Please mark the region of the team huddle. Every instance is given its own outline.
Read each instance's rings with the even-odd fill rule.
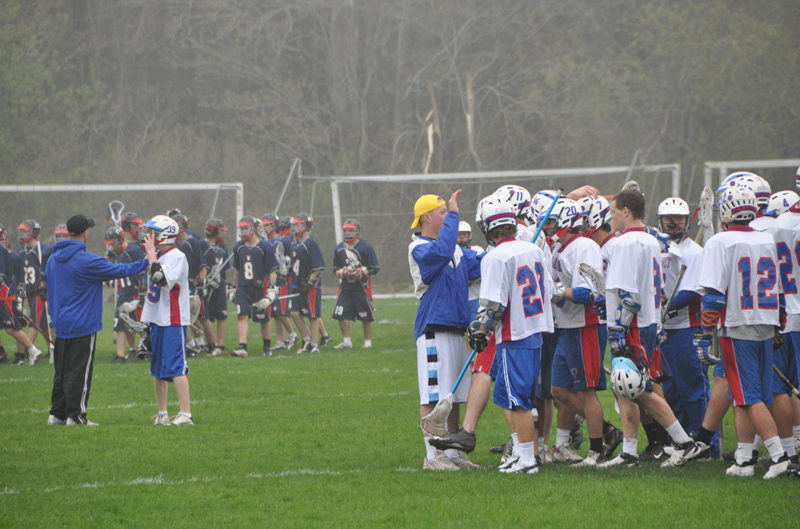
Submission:
[[[177,208],[144,222],[135,212],[124,213],[111,203],[107,219],[112,224],[105,232],[105,261],[119,267],[101,271],[114,286],[116,354],[111,364],[124,364],[129,359],[150,359],[160,411],[154,418],[154,424],[193,424],[189,404],[186,359],[204,352],[214,357],[225,353],[224,341],[229,299],[236,304],[238,345],[229,352],[233,357],[248,357],[248,320],[260,323],[264,356],[271,356],[273,350],[297,349],[297,353],[314,353],[333,342],[322,321],[321,273],[326,267],[319,245],[309,234],[314,222],[308,214],[279,218],[273,213],[258,219],[246,215],[237,224],[239,239],[229,253],[224,241],[228,230],[220,219],[208,219],[203,238],[189,230],[188,218]],[[19,248],[11,252],[9,236],[0,224],[0,326],[18,342],[13,365],[36,364],[45,356],[33,343],[40,332],[50,347],[50,362],[56,364],[56,379],[59,375],[58,339],[74,330],[65,328],[59,334],[55,307],[48,308],[48,283],[51,260],[63,261],[51,255],[71,255],[86,246],[72,248],[69,243],[85,243],[85,232],[95,224],[81,215],[76,225],[83,230],[77,234],[68,229],[69,223],[56,227],[53,247],[40,242],[41,228],[35,220],[25,220],[19,227]],[[343,224],[343,241],[336,246],[332,268],[341,283],[333,312],[344,338],[334,349],[352,348],[349,321],[361,320],[364,328],[364,348],[370,348],[373,316],[371,277],[381,269],[372,246],[360,238],[360,222],[350,218]],[[91,424],[85,416],[94,350],[94,339],[82,349],[89,353],[79,364],[89,373],[72,411],[64,411],[54,403],[48,424]],[[174,382],[182,410],[172,422],[166,418],[166,382]],[[133,273],[125,273],[147,260],[147,236],[153,238],[157,261]],[[0,364],[10,359],[0,344]],[[226,271],[232,270],[233,285],[226,286]],[[273,322],[277,336],[272,344]],[[28,299],[29,311],[24,310],[24,300]],[[69,317],[61,311],[62,321]]]
[[[582,467],[639,466],[642,461],[660,461],[661,467],[679,467],[720,455],[719,426],[732,403],[738,449],[721,455],[732,463],[726,474],[753,477],[763,444],[767,480],[785,474],[800,475],[796,452],[800,443],[800,398],[793,398],[800,381],[800,296],[796,287],[800,269],[800,196],[792,190],[772,194],[768,182],[752,172],[730,173],[714,195],[707,189],[695,214],[681,197],[669,197],[658,205],[658,228],[644,225],[645,197],[633,181],[609,200],[589,185],[565,195],[559,191],[541,191],[533,196],[521,186],[505,185],[479,203],[475,220],[489,245],[486,251],[472,245],[470,224],[459,220],[458,191],[447,202],[432,194],[417,200],[413,228],[420,228],[409,247],[409,264],[420,304],[415,325],[419,379],[421,424],[426,452],[423,469],[451,471],[476,467],[466,454],[475,449],[477,425],[490,396],[502,410],[511,435],[507,444],[491,449],[502,453],[499,472],[535,474],[547,463],[567,463]],[[596,393],[611,386],[622,426],[613,426]],[[579,455],[585,421],[589,439],[588,455]],[[700,229],[695,241],[687,236],[698,211]],[[717,211],[723,231],[713,235],[712,209]],[[641,423],[649,444],[640,452],[637,441]],[[607,346],[612,357],[610,370],[603,365]],[[553,420],[556,424],[555,444],[548,444]],[[467,404],[460,428],[460,403]],[[713,366],[713,393],[708,367]],[[470,365],[472,376],[461,379]]]

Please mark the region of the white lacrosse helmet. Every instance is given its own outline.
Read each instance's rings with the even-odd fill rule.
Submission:
[[[648,379],[648,375],[641,372],[633,361],[626,357],[612,357],[611,367],[612,371],[610,376],[612,392],[618,397],[629,400],[633,400],[640,396],[645,390]]]
[[[754,191],[757,201],[758,208],[764,208],[768,205],[771,193],[771,189],[769,184],[763,177],[751,172],[742,171],[731,173],[725,178],[720,186],[717,190],[717,193],[721,193],[727,188],[743,184],[750,188]]]
[[[531,213],[533,220],[538,222],[539,216],[547,210],[556,198],[556,191],[544,190],[535,194],[531,202]]]
[[[679,197],[669,197],[660,203],[658,209],[659,227],[660,231],[668,234],[674,240],[683,240],[686,236],[691,226],[691,216],[688,203]],[[686,216],[686,224],[684,228],[680,230],[680,235],[674,238],[664,225],[663,218],[666,216]]]
[[[758,208],[754,191],[749,187],[743,185],[729,188],[723,192],[718,204],[719,213],[721,222],[727,224],[734,221],[742,221],[749,222],[755,218]]]
[[[472,237],[472,231],[471,226],[468,222],[464,221],[459,221],[458,231],[459,235],[464,232],[468,233],[468,239],[462,244],[459,240],[458,244],[463,247],[468,247],[471,245]]]
[[[796,187],[800,192],[800,167],[798,167],[798,169],[796,172]]]
[[[599,195],[596,199],[591,200],[590,204],[585,209],[584,214],[585,236],[590,237],[599,229],[606,224],[610,227],[612,223],[610,211],[610,205],[607,199]]]
[[[502,200],[511,203],[514,208],[516,216],[530,217],[531,196],[528,190],[521,186],[515,185],[503,185],[495,191],[494,195]]]
[[[177,222],[171,218],[165,215],[156,215],[144,225],[144,228],[151,230],[155,236],[155,245],[170,244],[175,244],[180,231]]]
[[[479,214],[480,218],[479,224],[485,236],[488,243],[493,246],[495,244],[489,235],[493,229],[503,225],[517,226],[516,213],[513,205],[497,197],[490,197],[481,202]]]
[[[764,214],[767,216],[776,217],[788,211],[793,206],[800,202],[800,195],[793,191],[786,190],[775,193],[771,196]]]
[[[556,203],[548,216],[547,211],[542,212],[538,219],[538,223],[545,223],[552,218],[555,222],[553,235],[551,237],[555,243],[572,229],[581,229],[583,215],[582,210],[578,203],[570,199],[561,197],[557,199]]]

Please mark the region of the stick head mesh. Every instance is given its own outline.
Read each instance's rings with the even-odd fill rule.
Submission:
[[[421,419],[420,426],[423,431],[429,435],[439,437],[444,436],[447,432],[447,420],[452,408],[452,395],[439,400],[433,411],[429,414]]]

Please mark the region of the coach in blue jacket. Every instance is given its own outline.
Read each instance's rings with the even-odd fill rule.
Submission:
[[[465,255],[457,244],[459,218],[457,200],[460,189],[451,196],[447,205],[442,198],[435,195],[423,195],[415,205],[415,218],[411,228],[420,228],[420,232],[414,234],[409,249],[409,263],[416,294],[420,299],[415,325],[421,419],[429,414],[441,397],[449,393],[469,355],[464,339],[464,333],[471,320],[468,299],[469,281],[480,277],[480,266],[475,254]],[[440,454],[428,443],[429,437],[425,434],[426,458],[423,463],[423,470],[453,470],[472,465],[463,453]],[[470,386],[469,376],[460,385],[452,399],[453,407],[448,420],[448,432],[455,432],[459,419],[459,403],[466,402]]]
[[[70,239],[55,243],[45,271],[47,281],[50,314],[55,326],[56,336],[54,351],[55,372],[48,425],[97,425],[87,419],[86,412],[91,383],[97,331],[102,330],[102,282],[127,277],[140,273],[157,260],[151,234],[145,238],[147,258],[130,264],[114,264],[103,258],[87,251],[85,244],[94,221],[82,215],[75,215],[68,220],[67,227]]]

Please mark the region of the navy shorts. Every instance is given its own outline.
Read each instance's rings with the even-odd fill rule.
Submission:
[[[607,334],[605,324],[598,324],[580,328],[562,330],[556,349],[552,367],[551,384],[555,386],[569,388],[577,392],[590,388],[601,390],[606,389],[606,381],[603,363]]]
[[[130,294],[126,295],[118,295],[114,316],[114,332],[127,331],[124,321],[119,316],[119,305],[132,301],[138,297],[134,294]],[[141,307],[139,307],[130,315],[135,321],[139,321],[141,311]]]
[[[271,314],[273,317],[278,316],[290,316],[293,298],[286,299],[277,299],[271,306]],[[279,291],[279,297],[288,296],[290,288],[288,284],[278,285]]]
[[[720,337],[719,341],[729,387],[729,396],[735,406],[745,406],[762,402],[769,407],[773,404],[773,390],[772,386],[773,370],[773,361],[772,340],[754,341]]]
[[[307,293],[298,295],[300,296],[293,299],[291,311],[294,312],[300,312],[302,316],[312,319],[319,318],[321,317],[321,290],[318,288],[312,288]],[[298,293],[298,290],[293,288],[290,292],[294,293]]]
[[[51,326],[51,322],[50,322],[45,309],[45,304],[40,297],[33,295],[28,298],[30,309],[29,317],[31,318],[38,328],[44,330]]]
[[[798,370],[795,352],[796,345],[794,344],[795,334],[800,335],[800,333],[790,333],[781,334],[784,339],[784,344],[773,351],[773,361],[776,368],[796,387],[798,386]],[[780,378],[773,370],[773,375],[772,388],[773,394],[786,394],[792,397],[792,389],[785,383]]]
[[[264,289],[260,286],[239,286],[236,291],[235,300],[238,318],[246,317],[251,318],[255,322],[264,323],[269,321],[268,309],[257,309],[252,307],[252,304],[257,302],[265,297]]]
[[[536,388],[536,397],[545,400],[553,400],[551,389],[551,384],[552,364],[557,346],[562,330],[558,328],[554,328],[554,333],[542,333],[542,341],[540,366],[539,375]]]
[[[185,350],[187,331],[187,326],[173,326],[163,327],[150,323],[150,340],[152,353],[151,360],[150,374],[155,378],[171,381],[173,377],[187,375],[189,371],[185,356]]]
[[[21,317],[16,310],[16,298],[11,299],[7,285],[3,284],[0,287],[0,329],[7,329],[20,330],[22,327],[18,321]]]
[[[205,309],[205,318],[213,322],[216,321],[223,321],[227,319],[228,311],[228,301],[226,295],[225,285],[221,284],[219,288],[214,289],[209,296],[205,299],[203,304]]]
[[[352,321],[357,320],[365,322],[369,322],[374,321],[374,315],[366,294],[363,290],[343,290],[340,288],[337,295],[336,305],[334,306],[332,318],[339,320],[348,320]]]

